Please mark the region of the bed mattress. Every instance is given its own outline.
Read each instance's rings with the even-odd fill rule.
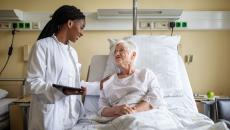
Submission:
[[[18,99],[16,98],[2,98],[4,99],[0,99],[0,130],[4,130],[9,129],[9,104]]]
[[[9,104],[18,99],[16,98],[3,98],[5,99],[0,99],[0,116],[3,115],[9,111]]]

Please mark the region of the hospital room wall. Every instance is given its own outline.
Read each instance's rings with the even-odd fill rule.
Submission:
[[[229,68],[230,60],[229,56],[230,54],[230,30],[195,30],[191,31],[187,30],[183,31],[175,31],[174,34],[178,34],[182,36],[181,42],[182,44],[182,56],[188,54],[192,54],[194,58],[193,62],[186,65],[193,91],[196,93],[205,93],[209,90],[212,90],[218,94],[223,95],[230,95],[229,87],[230,89],[230,66]],[[132,0],[77,0],[54,0],[47,1],[45,0],[35,1],[25,0],[21,0],[19,4],[17,0],[1,0],[0,9],[12,9],[16,8],[25,11],[34,11],[51,12],[62,4],[71,4],[81,8],[84,12],[95,11],[99,8],[132,8]],[[106,38],[120,38],[126,36],[132,35],[132,31],[85,31],[84,37],[81,38],[74,46],[77,50],[79,55],[79,59],[82,64],[82,69],[81,78],[86,79],[89,64],[92,56],[96,54],[107,54],[109,45]],[[190,1],[184,0],[173,0],[175,1],[167,0],[139,0],[139,8],[180,8],[186,10],[230,10],[230,0],[220,0],[216,1],[204,0],[203,1],[197,0]],[[24,78],[25,76],[26,62],[23,61],[23,46],[29,44],[33,44],[40,32],[35,31],[29,32],[23,31],[25,32],[17,32],[15,39],[14,50],[13,54],[6,69],[0,78],[16,78],[14,77]],[[11,32],[7,31],[0,31],[0,67],[2,67],[7,57],[7,51],[11,41]],[[154,35],[164,34],[169,35],[170,31],[154,31]],[[138,31],[138,34],[151,34],[147,31]]]

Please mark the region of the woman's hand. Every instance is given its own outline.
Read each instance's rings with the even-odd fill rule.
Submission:
[[[83,87],[79,88],[63,88],[63,93],[66,95],[86,95],[86,91],[87,91],[86,87]]]

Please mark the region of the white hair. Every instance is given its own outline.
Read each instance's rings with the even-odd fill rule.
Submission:
[[[123,44],[126,48],[127,46],[127,48],[129,52],[130,53],[135,52],[136,54],[135,58],[133,62],[134,67],[135,66],[137,57],[138,56],[137,52],[137,48],[134,42],[127,40],[120,40],[116,42],[115,46],[116,48],[116,45],[121,44]],[[119,73],[121,71],[119,67],[116,66],[116,72]]]
[[[122,43],[126,48],[127,46],[128,51],[131,52],[136,52],[137,53],[136,45],[131,41],[125,40],[120,40],[116,42],[116,45],[120,43]]]

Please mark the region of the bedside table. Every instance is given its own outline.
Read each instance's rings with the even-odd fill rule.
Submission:
[[[10,115],[10,129],[13,130],[28,130],[28,125],[29,109],[30,105],[31,97],[25,97],[21,99],[15,101],[9,105]]]
[[[207,116],[213,120],[214,122],[216,119],[215,100],[196,100],[196,103],[199,113],[201,113]]]

